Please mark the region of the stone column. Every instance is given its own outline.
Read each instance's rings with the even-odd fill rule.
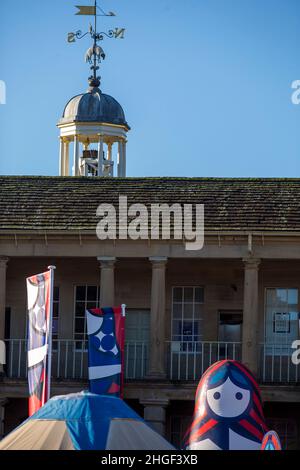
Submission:
[[[258,367],[258,346],[257,341],[258,319],[258,275],[260,260],[248,258],[243,260],[244,262],[244,299],[243,316],[242,361],[256,376]]]
[[[98,261],[100,262],[101,275],[100,282],[100,308],[107,307],[114,307],[115,297],[114,273],[116,258],[112,257],[98,257]]]
[[[103,146],[104,148],[103,136],[101,135],[99,135],[98,150],[98,176],[102,176],[103,174]]]
[[[107,159],[108,161],[112,161],[112,144],[113,146],[112,142],[108,142],[107,145]]]
[[[3,341],[5,338],[5,320],[6,300],[6,285],[7,265],[9,260],[7,257],[1,256],[0,257],[0,341]],[[0,364],[0,374],[4,373],[3,372],[3,366],[4,365]]]
[[[126,145],[127,141],[125,139],[122,144],[123,146],[123,154],[122,171],[122,177],[126,177]]]
[[[5,319],[6,299],[6,285],[7,265],[9,260],[7,257],[1,256],[0,257],[0,340],[4,340],[5,328]]]
[[[0,398],[0,441],[4,436],[4,429],[5,411],[5,405],[7,404],[7,400],[4,398]]]
[[[73,165],[73,176],[79,176],[79,139],[77,135],[75,135],[74,138],[74,146]]]
[[[151,257],[150,260],[152,264],[152,276],[151,299],[150,339],[150,356],[148,378],[160,379],[166,377],[165,366],[165,274],[167,259],[166,257]]]
[[[65,149],[63,137],[60,137],[60,146],[59,163],[59,176],[64,176],[64,169]]]
[[[124,149],[122,140],[119,140],[118,145],[118,167],[117,169],[118,177],[124,177],[123,170],[123,169]]]
[[[157,431],[160,435],[165,436],[166,428],[166,409],[169,403],[169,399],[144,399],[140,401],[143,406],[144,404],[144,418],[146,422],[150,424],[151,427]]]
[[[65,176],[69,176],[69,144],[70,144],[68,140],[65,140],[64,143],[64,162],[63,175]]]

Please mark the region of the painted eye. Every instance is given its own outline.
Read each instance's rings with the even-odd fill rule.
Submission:
[[[242,400],[243,396],[244,395],[240,392],[237,392],[235,396],[237,400]]]
[[[221,396],[222,395],[218,392],[215,392],[213,396],[215,400],[219,400]]]

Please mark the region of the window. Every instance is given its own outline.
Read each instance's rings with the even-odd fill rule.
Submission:
[[[86,315],[85,313],[87,309],[98,308],[99,304],[100,288],[97,286],[80,285],[75,287],[74,318],[75,316],[74,334],[74,338],[76,341],[76,349],[86,348],[86,344],[83,343],[87,340],[86,333]]]
[[[201,340],[202,336],[203,302],[204,304],[204,289],[201,287],[173,287],[172,296],[172,340],[176,342],[181,342],[180,350],[193,350],[193,343]]]
[[[290,355],[292,342],[298,338],[298,289],[289,288],[266,288],[266,295],[265,320],[265,334],[266,344],[271,346],[267,350],[269,354],[280,355]]]
[[[149,353],[150,325],[150,310],[136,309],[126,309],[125,332],[125,374],[127,379],[143,379],[147,370]]]
[[[58,334],[59,314],[59,287],[54,287],[53,296],[53,313],[52,332],[52,340],[57,340],[58,338]]]
[[[125,329],[126,341],[128,343],[138,342],[149,343],[150,333],[150,310],[130,309],[126,309],[126,325]]]

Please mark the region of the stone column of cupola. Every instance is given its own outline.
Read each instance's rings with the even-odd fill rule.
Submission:
[[[79,137],[76,133],[74,136],[74,145],[73,164],[73,176],[79,176]]]
[[[59,161],[59,176],[64,176],[65,154],[63,153],[65,152],[64,141],[63,137],[60,137],[60,144]]]
[[[104,142],[103,135],[101,134],[99,134],[98,149],[98,176],[102,176],[103,174],[103,160]]]
[[[58,138],[60,139],[60,144],[59,165],[59,175],[62,176],[69,176],[69,146],[70,142],[69,138],[60,136],[62,137]]]
[[[67,138],[63,138],[63,154],[64,156],[62,172],[63,170],[63,176],[69,176],[69,145],[70,143],[68,139]]]
[[[109,141],[107,143],[107,160],[112,161],[112,150],[113,142]]]
[[[125,177],[126,175],[126,139],[122,139],[122,137],[118,142],[118,177]]]

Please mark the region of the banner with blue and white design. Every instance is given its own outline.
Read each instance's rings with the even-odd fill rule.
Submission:
[[[117,396],[122,396],[123,382],[123,370],[125,315],[122,307],[113,308],[91,309],[86,311],[87,321],[88,343],[88,360],[89,382],[89,388],[92,393],[104,395],[105,394]]]

